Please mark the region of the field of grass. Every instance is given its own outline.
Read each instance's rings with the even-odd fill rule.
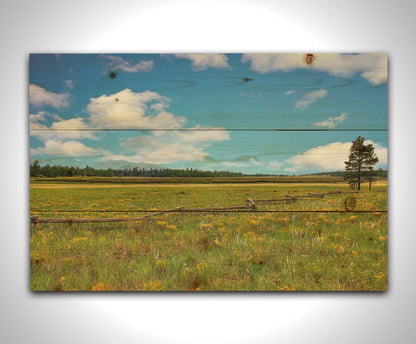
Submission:
[[[322,199],[301,199],[289,204],[272,203],[258,204],[258,212],[206,213],[171,213],[136,222],[89,224],[31,224],[30,233],[31,290],[51,291],[56,290],[107,291],[264,291],[343,291],[385,291],[387,287],[387,183],[375,184],[371,192],[364,190],[354,196],[357,200],[356,210],[364,210],[369,212],[326,212],[334,210],[345,210],[344,202],[347,195],[327,195]],[[79,187],[62,181],[57,184],[32,181],[30,196],[31,215],[38,214],[40,218],[55,217],[106,217],[141,216],[151,211],[161,210],[182,206],[189,208],[244,205],[247,198],[262,199],[338,190],[348,191],[346,183],[305,183],[218,185],[130,185],[98,184],[85,182]],[[268,210],[289,212],[263,212]],[[320,212],[301,212],[315,210]]]
[[[325,183],[332,182],[341,182],[345,179],[341,177],[334,177],[318,175],[309,175],[305,176],[252,176],[230,177],[59,177],[55,178],[41,177],[31,178],[31,182],[40,183],[88,183],[86,184],[92,183],[141,184],[168,183],[169,184],[175,183],[182,184],[209,184],[214,183],[218,184],[223,183],[306,183],[321,182]]]

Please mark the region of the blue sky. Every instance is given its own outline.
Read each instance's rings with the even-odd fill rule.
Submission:
[[[343,169],[351,143],[359,134],[373,144],[380,161],[376,167],[387,168],[387,55],[375,54],[316,54],[312,65],[305,63],[304,54],[34,54],[30,56],[29,84],[30,152],[31,161],[38,159],[41,163],[120,168],[132,166],[147,167],[194,168],[210,170],[229,170],[253,173],[296,174]]]

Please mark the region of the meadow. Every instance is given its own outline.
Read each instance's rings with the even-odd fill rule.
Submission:
[[[381,181],[374,184],[372,191],[368,191],[365,184],[359,194],[326,195],[322,198],[304,198],[292,203],[259,203],[255,212],[170,213],[135,222],[69,224],[32,224],[30,228],[30,289],[34,291],[383,291],[387,290],[387,182]],[[314,182],[256,183],[193,184],[185,183],[152,184],[118,183],[86,181],[76,183],[60,180],[57,184],[50,180],[38,181],[32,179],[30,193],[30,211],[41,218],[72,217],[122,217],[141,216],[156,211],[178,207],[197,208],[245,205],[246,198],[259,199],[279,198],[288,195],[350,190],[347,184],[338,182],[325,183],[318,179]],[[344,205],[346,197],[354,197],[357,201],[354,210],[366,212],[347,212]]]

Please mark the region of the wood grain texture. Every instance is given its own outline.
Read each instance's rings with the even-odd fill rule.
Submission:
[[[197,59],[201,60],[201,65],[190,64],[179,54],[126,54],[117,56],[90,54],[62,54],[58,61],[53,54],[32,54],[30,60],[30,77],[33,90],[33,108],[38,111],[45,102],[45,97],[55,95],[60,103],[46,103],[46,105],[56,104],[67,110],[58,114],[64,121],[78,116],[84,117],[87,126],[96,129],[167,129],[211,127],[233,130],[314,130],[319,129],[336,130],[387,130],[387,56],[383,54],[315,54],[314,62],[309,65],[305,63],[303,54],[227,54],[222,66],[202,53]],[[152,116],[157,117],[162,112],[171,114],[173,118],[160,117],[161,121],[148,119]],[[71,129],[85,129],[83,125],[70,124]],[[344,114],[349,117],[336,120]],[[47,93],[35,88],[42,87]],[[144,121],[142,115],[148,117]],[[335,122],[327,121],[335,118]]]

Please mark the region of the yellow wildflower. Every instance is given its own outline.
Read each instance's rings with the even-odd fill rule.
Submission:
[[[357,222],[358,218],[358,216],[356,215],[349,217],[350,222],[353,223]]]
[[[92,287],[92,291],[107,291],[109,290],[109,286],[108,284],[103,282],[99,282],[98,284]]]

